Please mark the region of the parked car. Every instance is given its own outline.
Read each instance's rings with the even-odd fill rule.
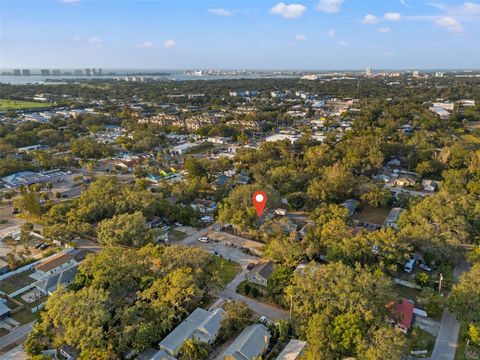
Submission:
[[[178,227],[182,227],[183,225],[181,223],[177,222],[174,224]]]
[[[247,270],[251,270],[255,265],[255,263],[249,263],[247,266]]]
[[[35,249],[39,249],[40,247],[44,245],[44,243],[39,243],[34,246]]]
[[[17,208],[13,208],[11,212],[13,214],[19,214],[20,212],[21,211]]]
[[[414,259],[409,259],[405,264],[404,271],[408,273],[412,272],[415,266],[415,262],[416,263]]]
[[[259,318],[259,322],[265,325],[268,323],[268,320],[266,316],[262,316]]]
[[[199,237],[198,241],[200,242],[207,243],[209,242],[209,238],[207,237]]]
[[[424,270],[428,272],[431,272],[432,271],[431,267],[430,267],[424,263],[420,263],[419,266],[422,270]]]
[[[63,194],[62,193],[61,198],[68,198],[68,194]]]
[[[51,245],[49,244],[44,244],[46,243],[42,244],[39,248],[41,250],[43,250],[49,247]]]

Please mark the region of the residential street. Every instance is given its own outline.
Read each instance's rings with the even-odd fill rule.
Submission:
[[[25,325],[21,326],[5,336],[1,338],[0,339],[0,349],[1,349],[13,343],[19,343],[23,342],[32,329],[35,322],[36,321],[33,321]]]
[[[454,316],[445,308],[442,318],[440,328],[432,355],[431,360],[454,360],[457,346],[458,335],[460,327],[460,324]],[[469,269],[469,264],[465,261],[458,264],[455,268],[454,272],[455,282],[457,282],[461,274]]]

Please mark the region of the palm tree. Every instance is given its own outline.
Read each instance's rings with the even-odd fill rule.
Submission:
[[[209,353],[209,345],[206,343],[199,340],[195,338],[191,338],[184,341],[184,342],[179,350],[179,359],[184,360],[207,360]]]

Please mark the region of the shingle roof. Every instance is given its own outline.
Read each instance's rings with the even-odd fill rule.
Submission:
[[[253,274],[257,274],[261,276],[266,279],[268,279],[271,275],[274,269],[274,265],[272,261],[262,261],[257,264],[252,268],[251,273]]]
[[[262,354],[268,346],[269,341],[271,336],[267,328],[260,324],[257,324],[246,327],[224,353],[225,357],[229,356],[236,360],[252,360]]]
[[[35,267],[37,271],[38,270],[43,272],[47,272],[57,267],[62,265],[67,262],[73,260],[73,257],[68,253],[61,253],[63,254],[58,254],[44,261]]]
[[[64,285],[70,283],[75,277],[78,272],[77,265],[70,268],[50,276],[44,279],[37,281],[35,284],[37,287],[47,293],[55,291],[59,285]]]
[[[207,343],[215,337],[220,327],[221,320],[223,319],[224,311],[221,307],[213,311],[209,311],[199,308],[197,308],[181,323],[160,342],[160,349],[164,349],[168,353],[175,356],[184,341],[190,338],[194,337]]]

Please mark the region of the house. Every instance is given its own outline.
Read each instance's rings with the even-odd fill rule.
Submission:
[[[255,241],[247,239],[224,232],[212,231],[208,233],[208,237],[212,240],[216,242],[220,242],[227,245],[247,250],[257,255],[261,254],[265,244]]]
[[[72,255],[68,253],[61,253],[47,259],[41,263],[35,266],[37,273],[41,276],[46,276],[51,275],[67,268],[75,264],[76,263]]]
[[[395,158],[390,160],[387,163],[387,165],[395,167],[399,167],[401,164],[400,160]]]
[[[274,269],[274,265],[272,261],[261,261],[252,268],[247,275],[247,281],[266,287],[268,283],[268,281],[272,274]]]
[[[186,154],[189,151],[198,146],[198,144],[194,143],[185,143],[173,147],[171,151],[172,153],[180,155]]]
[[[227,184],[230,179],[230,177],[224,174],[219,174],[216,179],[213,183],[214,187],[218,189],[219,188],[221,188],[227,185]]]
[[[349,200],[345,200],[340,206],[341,206],[349,210],[350,216],[353,216],[355,213],[360,203],[358,200],[354,199],[347,199]]]
[[[396,208],[392,208],[390,212],[386,218],[383,225],[386,228],[390,227],[392,228],[396,228],[398,227],[397,222],[401,213],[403,210],[403,209],[399,207],[394,207]]]
[[[269,341],[271,336],[270,333],[266,327],[260,324],[257,324],[246,327],[230,346],[227,348],[222,357],[225,360],[252,360],[256,359],[264,353],[268,347]]]
[[[396,328],[402,332],[406,334],[409,330],[412,324],[414,308],[414,302],[408,299],[402,298],[400,302],[392,302],[386,306],[391,311],[392,318],[387,322],[394,323]]]
[[[161,350],[157,351],[153,349],[148,349],[150,350],[145,351],[137,356],[135,360],[176,360],[176,358],[172,356],[171,356],[163,350]]]
[[[2,259],[0,259],[0,275],[4,274],[10,271],[10,266],[9,268],[8,262]]]
[[[238,184],[242,185],[246,185],[250,183],[251,181],[251,179],[249,175],[243,170],[236,176],[235,182]]]
[[[225,311],[221,308],[212,311],[208,311],[200,308],[198,308],[194,311],[168,335],[159,343],[160,350],[164,350],[169,356],[177,356],[178,352],[184,341],[191,338],[195,338],[206,343],[211,344],[215,339],[221,326],[221,322],[224,317]]]
[[[422,186],[425,191],[429,191],[433,192],[437,190],[438,188],[438,183],[432,180],[423,179],[425,180],[422,180]]]
[[[194,199],[191,204],[191,207],[196,210],[203,214],[210,214],[214,212],[218,207],[217,203],[213,201],[209,200],[199,199]]]
[[[304,351],[307,344],[305,341],[295,340],[297,339],[291,339],[287,345],[277,357],[276,360],[295,360],[300,359]]]
[[[416,180],[413,176],[409,175],[401,175],[403,176],[399,176],[395,181],[393,185],[402,187],[407,186],[411,186],[415,185],[416,181]]]
[[[48,295],[52,294],[60,285],[65,286],[75,282],[75,278],[78,271],[77,266],[73,266],[65,270],[60,271],[46,278],[39,280],[34,283],[35,287],[43,294]]]

